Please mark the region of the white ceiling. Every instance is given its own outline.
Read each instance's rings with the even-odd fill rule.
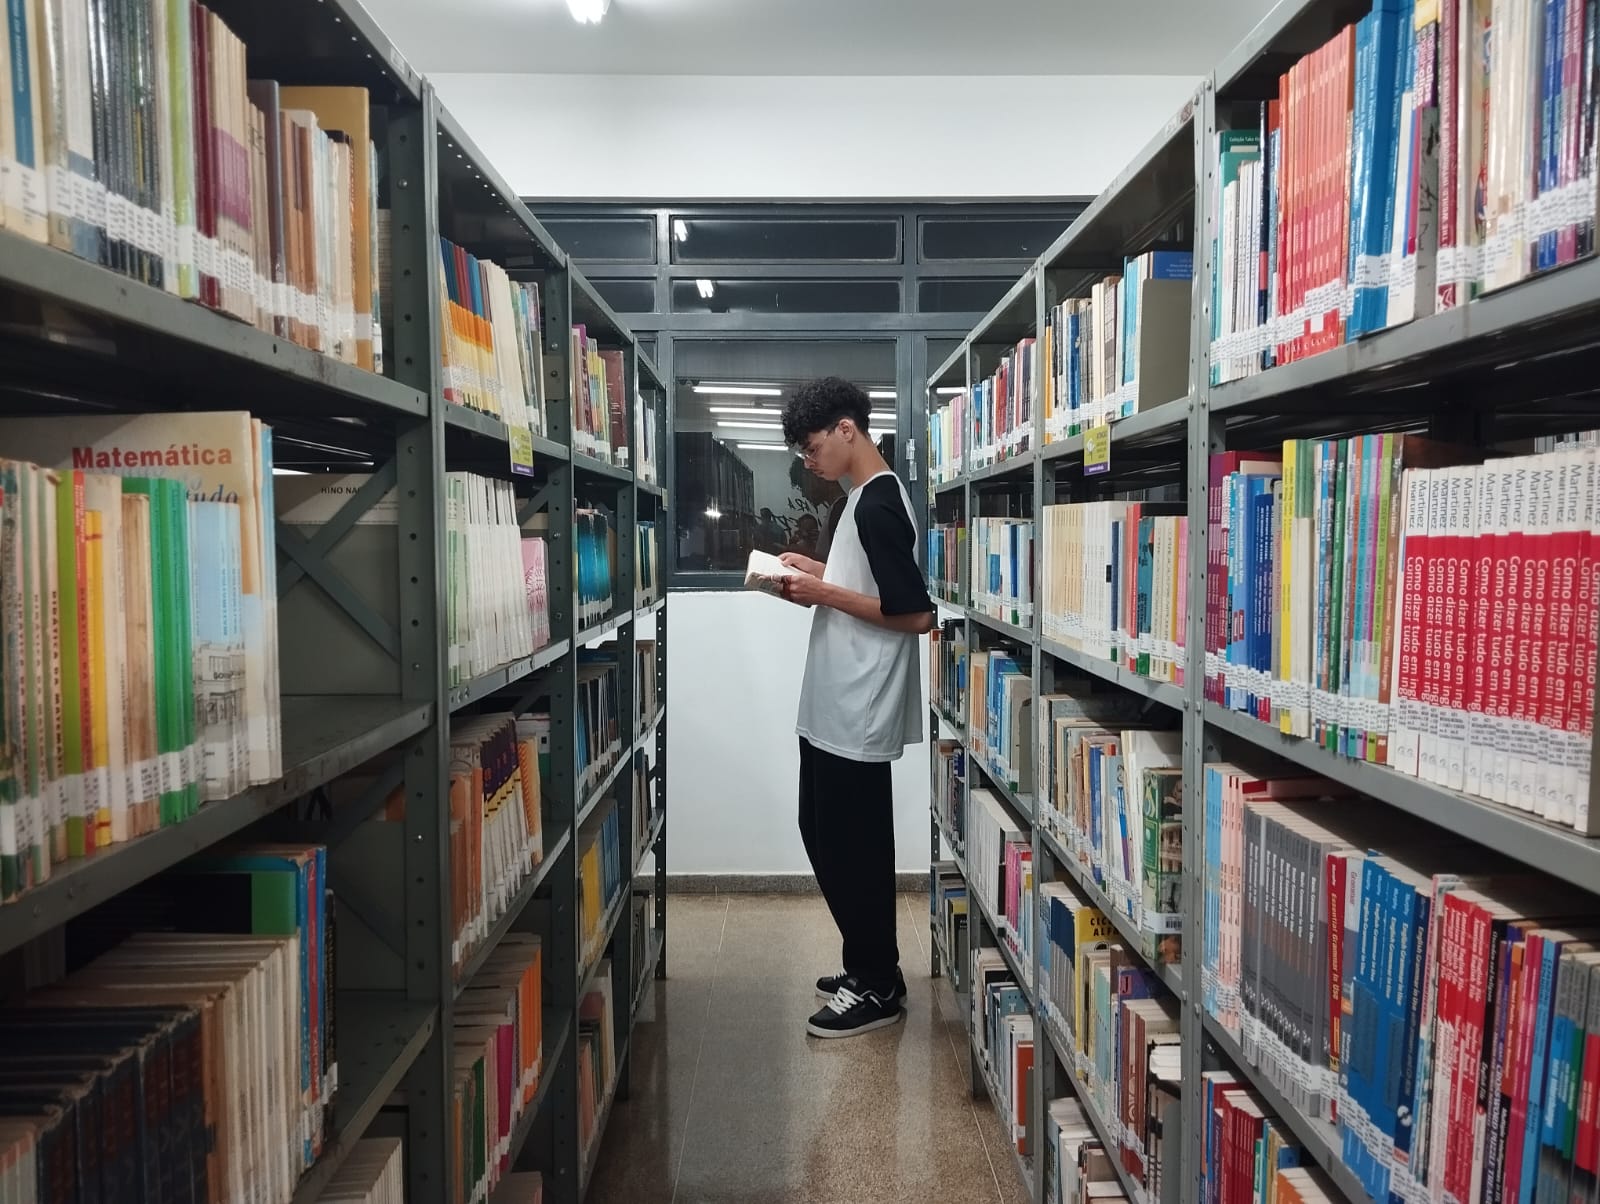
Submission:
[[[425,72],[822,76],[835,75],[1203,75],[1271,8],[1270,0],[616,0],[599,26],[578,26],[561,0],[365,0],[372,13],[414,66]],[[1093,114],[1060,114],[1067,121]]]

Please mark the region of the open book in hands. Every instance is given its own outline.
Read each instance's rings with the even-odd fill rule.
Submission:
[[[753,550],[749,555],[745,580],[745,587],[760,590],[779,597],[783,596],[782,578],[801,576],[801,570],[786,565],[777,557],[763,551]]]

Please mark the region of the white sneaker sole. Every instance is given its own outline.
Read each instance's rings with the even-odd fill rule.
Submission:
[[[857,1036],[894,1025],[905,1019],[906,1013],[903,1006],[894,1015],[864,1024],[848,1030],[835,1030],[822,1028],[808,1022],[807,1031],[810,1035],[823,1039],[845,1038]]]

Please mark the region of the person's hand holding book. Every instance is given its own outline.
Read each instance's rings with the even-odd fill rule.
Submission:
[[[826,568],[826,564],[794,552],[785,552],[779,556],[780,562],[787,567],[796,569],[815,578],[822,578]]]

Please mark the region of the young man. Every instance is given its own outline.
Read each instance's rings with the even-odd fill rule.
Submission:
[[[843,973],[817,980],[818,993],[829,1002],[809,1020],[808,1032],[819,1037],[847,1037],[892,1024],[902,1018],[905,989],[896,941],[894,825],[890,763],[923,737],[918,636],[934,628],[934,609],[915,555],[915,521],[909,496],[868,436],[869,400],[859,388],[833,377],[803,385],[784,408],[783,427],[787,443],[801,451],[806,468],[821,478],[850,484],[825,564],[791,552],[780,559],[802,572],[785,580],[785,597],[815,609],[797,721],[800,755],[799,823],[808,856],[843,941]]]

